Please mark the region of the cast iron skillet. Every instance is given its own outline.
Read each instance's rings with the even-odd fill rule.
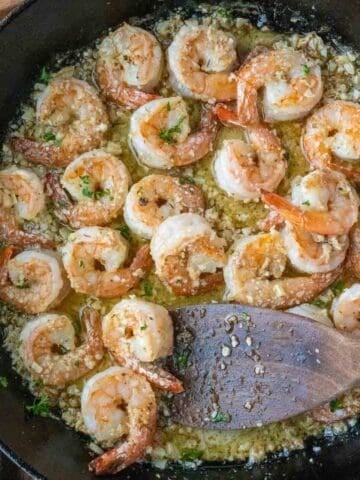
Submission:
[[[0,141],[8,122],[15,114],[19,104],[26,96],[34,79],[38,75],[40,66],[47,62],[53,53],[77,48],[92,41],[109,27],[113,27],[132,16],[144,16],[155,9],[159,15],[166,15],[169,9],[185,4],[182,0],[26,0],[24,4],[0,24]],[[86,439],[66,428],[62,423],[46,418],[25,418],[24,405],[32,401],[21,384],[21,380],[12,372],[8,357],[0,351],[0,375],[5,375],[9,380],[9,388],[0,390],[0,450],[35,478],[54,480],[87,480],[96,478],[86,470],[89,457],[86,448]],[[360,450],[359,427],[354,427],[350,433],[333,441],[309,441],[306,450],[290,454],[289,458],[274,458],[250,469],[242,465],[208,465],[195,471],[184,471],[180,466],[164,471],[155,470],[149,467],[135,466],[115,478],[122,479],[139,479],[148,480],[163,479],[214,480],[221,477],[225,480],[274,479],[333,479],[352,480],[360,478]],[[347,42],[356,45],[360,50],[360,0],[257,0],[256,5],[248,4],[247,14],[255,23],[262,24],[266,15],[270,24],[279,31],[317,31],[328,37],[329,31],[335,32]],[[313,445],[323,445],[320,453],[313,449]],[[195,8],[190,6],[188,12],[193,12]],[[300,21],[292,21],[300,15]]]

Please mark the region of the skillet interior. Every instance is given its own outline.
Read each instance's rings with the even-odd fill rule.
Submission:
[[[133,15],[140,16],[155,10],[164,15],[169,9],[184,4],[181,0],[69,0],[28,0],[11,17],[0,25],[0,49],[1,55],[0,78],[0,139],[8,122],[15,114],[17,106],[28,94],[32,81],[38,73],[40,66],[47,62],[53,53],[76,48],[87,44],[97,37],[108,27],[114,26]],[[63,424],[50,419],[37,417],[25,420],[23,405],[30,402],[29,395],[21,386],[21,380],[11,371],[9,359],[0,351],[0,375],[5,375],[9,380],[9,388],[0,390],[0,449],[36,478],[89,480],[94,477],[87,470],[88,454],[85,448],[85,441],[76,433],[66,428]],[[214,480],[222,476],[228,480],[238,479],[242,480],[272,478],[302,479],[331,478],[351,479],[360,478],[360,458],[358,454],[360,445],[359,428],[354,428],[352,432],[329,445],[324,442],[320,453],[314,454],[311,441],[307,450],[289,455],[289,459],[281,458],[273,459],[249,470],[242,467],[213,465],[194,471],[184,471],[180,468],[163,471],[137,466],[116,477],[130,480],[137,477],[146,480],[164,479]],[[265,13],[269,23],[277,31],[305,31],[314,30],[325,35],[334,32],[342,36],[345,41],[360,47],[360,32],[358,25],[360,18],[360,0],[347,1],[337,0],[316,0],[316,7],[308,0],[265,0],[255,3],[246,2],[247,15],[254,23],[263,21]],[[301,20],[295,23],[291,21],[294,13],[301,13]]]

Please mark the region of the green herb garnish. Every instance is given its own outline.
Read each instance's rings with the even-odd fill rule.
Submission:
[[[310,206],[310,202],[311,201],[307,200],[303,202],[302,201],[302,205]]]
[[[143,331],[147,329],[147,325],[145,322],[144,324],[140,326],[140,330]]]
[[[2,376],[0,376],[0,387],[3,388],[7,388],[8,384],[8,381],[6,377]]]
[[[130,240],[131,238],[131,232],[129,228],[126,224],[124,224],[116,228],[122,235],[125,239]]]
[[[109,194],[111,193],[109,189],[100,189],[94,192],[94,197],[97,201],[105,196],[111,195]]]
[[[79,266],[82,268],[86,267],[85,266],[85,264],[83,260],[80,260],[79,262]]]
[[[26,411],[31,414],[43,417],[47,417],[51,415],[49,402],[48,398],[45,396],[38,399],[34,400],[33,404],[25,407]]]
[[[339,399],[335,399],[331,401],[330,402],[330,408],[331,412],[336,412],[334,411],[339,410],[343,408],[343,406],[340,400]]]
[[[316,307],[322,308],[322,309],[327,307],[327,302],[319,298],[319,299],[314,300],[313,305],[318,306]]]
[[[189,350],[185,350],[178,354],[175,354],[174,357],[174,362],[175,364],[178,369],[186,368],[188,364],[189,357],[191,352]]]
[[[40,76],[40,80],[41,82],[46,84],[50,81],[51,77],[51,73],[45,68],[47,67],[43,67],[41,70]]]
[[[199,460],[203,457],[204,453],[204,451],[194,448],[186,448],[182,451],[181,456],[181,460],[184,461],[192,461]]]
[[[60,354],[63,355],[69,353],[70,350],[64,346],[60,344],[58,346],[57,344],[57,349]]]
[[[59,147],[61,145],[61,141],[57,139],[55,134],[51,131],[47,131],[43,136],[44,141],[47,142],[51,142],[55,144],[55,145]]]
[[[228,10],[226,8],[222,7],[218,7],[216,10],[217,15],[218,15],[226,19],[231,19],[232,17],[232,16]]]
[[[86,197],[91,198],[93,197],[93,193],[89,188],[87,185],[82,188],[82,195]]]
[[[222,413],[221,411],[217,411],[215,415],[211,417],[211,421],[214,423],[225,422],[229,422],[230,420],[230,415],[228,414]]]
[[[345,287],[345,284],[343,280],[338,280],[340,281],[335,282],[330,288],[332,292],[336,295],[341,294]]]
[[[144,291],[145,296],[151,296],[153,292],[153,286],[151,282],[149,281],[144,281],[143,285]]]
[[[246,321],[250,321],[251,317],[250,316],[247,312],[241,312],[239,315],[240,319]]]
[[[181,125],[185,119],[185,115],[179,119],[179,121],[173,126],[166,130],[160,130],[159,135],[159,137],[167,143],[172,145],[175,141],[174,136],[175,133],[181,133]]]
[[[167,102],[167,111],[170,112],[171,111],[171,107],[170,102]]]
[[[80,178],[81,182],[85,185],[89,185],[90,179],[89,175],[82,175],[84,176],[80,176]]]
[[[26,289],[30,288],[29,284],[25,281],[24,280],[22,284],[18,284],[17,283],[16,288],[21,289]]]
[[[310,68],[307,64],[303,64],[301,65],[303,70],[303,71],[305,75],[308,75],[310,72]]]
[[[179,177],[179,182],[181,185],[190,184],[195,185],[195,181],[192,177],[188,176],[181,176],[183,177]]]

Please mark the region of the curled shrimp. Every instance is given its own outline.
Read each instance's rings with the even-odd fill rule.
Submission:
[[[301,52],[290,50],[263,50],[259,53],[253,52],[241,66],[236,74],[237,84],[237,104],[236,121],[239,125],[246,126],[260,123],[260,114],[258,108],[258,98],[260,89],[264,90],[262,105],[263,115],[265,122],[297,120],[308,114],[321,99],[323,91],[320,66],[311,64]],[[226,120],[226,109],[218,111],[225,113],[224,119]]]
[[[77,292],[104,298],[115,298],[124,295],[131,289],[137,286],[147,272],[153,266],[148,245],[140,247],[131,263],[128,267],[121,267],[128,255],[128,245],[120,233],[112,229],[104,227],[84,227],[69,236],[68,241],[63,248],[63,262],[72,287]]]
[[[154,393],[150,385],[144,377],[124,367],[111,367],[95,375],[86,382],[81,397],[81,412],[87,430],[98,442],[119,442],[114,447],[90,462],[89,468],[97,474],[113,474],[122,470],[143,457],[147,449],[152,443],[156,429],[156,401]]]
[[[338,164],[337,159],[344,160],[351,162],[357,162],[360,158],[360,105],[355,103],[337,100],[329,102],[312,114],[308,119],[302,137],[302,148],[305,156],[313,168],[333,168],[342,172],[347,176],[359,180],[360,178],[360,173],[350,167],[346,167]]]
[[[12,167],[0,170],[0,238],[11,244],[21,247],[37,244],[47,248],[53,247],[53,243],[49,240],[41,236],[34,233],[24,231],[21,227],[22,220],[33,220],[45,208],[45,196],[42,183],[35,173],[27,169]]]
[[[157,229],[152,238],[150,246],[156,269],[156,273],[162,282],[176,295],[193,295],[210,291],[223,284],[223,278],[222,269],[226,262],[226,255],[224,251],[225,242],[218,237],[204,218],[196,214],[186,213],[167,218]]]
[[[236,82],[231,73],[237,63],[236,39],[229,33],[210,26],[184,25],[175,36],[168,50],[168,62],[170,74],[170,80],[174,89],[182,96],[189,97],[204,101],[227,101],[236,99]]]
[[[11,147],[17,152],[22,153],[29,162],[49,166],[63,167],[67,165],[78,155],[99,146],[109,125],[109,121],[105,108],[94,89],[86,82],[73,78],[68,79],[58,79],[51,82],[44,91],[37,104],[36,115],[37,121],[43,133],[43,141],[38,141],[25,138],[13,137],[11,141]]]
[[[26,313],[33,314],[42,313],[59,304],[69,292],[69,284],[63,267],[61,261],[54,252],[47,251],[27,250],[20,253],[11,258],[14,252],[13,247],[8,247],[1,252],[0,257],[1,272],[0,276],[2,280],[0,291],[0,299],[7,303],[11,304]]]
[[[82,316],[85,322],[86,330],[86,336],[84,341],[80,346],[76,346],[76,339],[74,327],[70,318],[62,314],[43,314],[26,324],[20,335],[21,343],[20,352],[26,367],[33,377],[42,381],[45,385],[58,386],[64,386],[77,380],[92,370],[103,358],[104,350],[102,338],[101,321],[99,313],[94,309],[86,307],[83,312]]]
[[[107,98],[129,108],[137,108],[159,96],[150,93],[156,87],[160,80],[163,68],[163,55],[159,42],[152,34],[138,27],[125,24],[103,39],[98,50],[97,71],[97,79],[101,89]]]
[[[47,174],[47,185],[54,202],[54,212],[61,221],[68,223],[74,228],[80,228],[86,226],[102,226],[108,224],[121,213],[129,187],[130,176],[126,167],[119,159],[101,150],[94,150],[81,155],[69,164],[65,170],[61,179],[61,184],[58,177],[52,173]],[[64,189],[70,194],[75,203],[69,199]]]
[[[246,143],[241,140],[225,140],[222,147],[217,153],[214,162],[214,172],[215,178],[219,186],[230,195],[232,195],[241,200],[257,199],[261,196],[261,190],[272,191],[276,189],[285,175],[287,165],[280,142],[276,135],[266,127],[262,126],[257,126],[246,130],[248,142]]]
[[[349,288],[344,290],[333,302],[331,309],[332,318],[337,329],[351,331],[360,328],[360,284],[356,283]]]
[[[286,250],[279,232],[274,231],[250,236],[237,241],[234,245],[227,264],[224,269],[224,277],[226,285],[225,299],[263,308],[287,308],[302,303],[310,301],[331,284],[340,275],[341,267],[330,272],[315,274],[309,276],[283,277],[287,261]]]
[[[288,221],[292,224],[299,227],[304,230],[322,235],[346,235],[357,220],[359,207],[359,201],[357,193],[346,179],[344,175],[338,172],[314,170],[302,178],[298,186],[294,188],[292,196],[293,203],[286,199],[272,192],[264,192],[262,198],[265,203],[279,213]],[[301,199],[301,204],[297,203],[298,192]]]
[[[103,319],[102,327],[104,344],[111,352],[119,363],[146,377],[148,381],[161,389],[176,393],[184,391],[181,382],[175,377],[161,368],[151,363],[158,359],[171,355],[173,348],[173,327],[170,315],[162,306],[136,299],[126,299],[116,304],[112,309]]]
[[[163,175],[157,175],[153,174],[145,177],[132,186],[126,198],[124,210],[124,217],[127,224],[137,235],[150,239],[158,226],[168,217],[182,213],[188,212],[200,214],[204,212],[205,204],[204,194],[200,187],[188,183],[184,184],[180,178]]]
[[[184,100],[180,97],[173,97],[154,100],[141,107],[132,114],[130,122],[129,143],[136,156],[141,163],[152,168],[167,169],[174,167],[192,164],[203,157],[212,150],[217,131],[217,123],[214,114],[210,108],[203,111],[199,127],[196,132],[190,133],[189,118]]]

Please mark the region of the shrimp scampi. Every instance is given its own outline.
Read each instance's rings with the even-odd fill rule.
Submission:
[[[156,87],[160,80],[163,67],[163,55],[159,42],[152,34],[138,27],[125,24],[103,39],[100,45],[96,69],[97,77],[100,87],[106,97],[119,104],[131,108],[137,108],[159,96],[150,92]]]
[[[167,218],[158,228],[153,235],[150,245],[151,253],[155,263],[156,273],[160,279],[168,288],[172,292],[177,295],[193,295],[210,291],[222,285],[223,281],[222,269],[226,263],[225,244],[224,240],[218,237],[204,218],[196,214],[186,213]]]
[[[149,383],[144,377],[125,367],[111,367],[93,376],[87,381],[82,392],[81,401],[81,412],[87,430],[99,442],[109,441],[118,443],[112,448],[90,462],[89,468],[97,474],[115,474],[143,457],[147,448],[151,446],[156,430],[156,402],[155,395]]]
[[[203,110],[199,126],[197,131],[190,133],[189,117],[184,100],[180,96],[155,100],[144,105],[133,113],[130,120],[129,143],[139,162],[149,167],[161,169],[168,169],[192,164],[203,157],[212,150],[217,132],[217,123],[213,111],[208,108]]]
[[[20,352],[26,367],[34,377],[42,381],[45,385],[58,386],[64,386],[79,379],[92,370],[102,360],[104,353],[104,348],[102,339],[101,320],[99,312],[87,306],[82,313],[86,328],[86,338],[80,346],[76,346],[75,330],[71,320],[67,315],[53,313],[43,314],[26,324],[20,336],[21,342]]]
[[[121,213],[129,187],[130,176],[126,167],[119,159],[101,150],[95,150],[83,154],[68,165],[63,174],[61,180],[53,173],[47,174],[47,185],[54,202],[54,212],[59,219],[75,228],[79,228],[87,226],[102,226],[108,224]],[[68,192],[75,203],[70,200],[66,193]]]
[[[105,106],[102,103],[95,90],[87,82],[73,78],[68,79],[56,79],[49,83],[38,101],[36,111],[36,119],[42,133],[42,141],[18,137],[12,137],[11,146],[13,150],[23,155],[29,161],[36,164],[42,164],[49,167],[65,167],[77,156],[89,150],[99,147],[109,126],[109,121]]]
[[[286,249],[279,232],[275,232],[263,233],[243,238],[237,241],[234,245],[224,272],[226,287],[225,299],[263,308],[286,308],[313,300],[316,296],[333,283],[340,274],[341,267],[330,272],[314,274],[309,276],[302,275],[291,277],[284,276],[287,262]]]
[[[230,33],[212,27],[195,25],[184,25],[176,35],[168,50],[168,61],[170,73],[170,80],[174,89],[183,96],[209,102],[234,100],[236,96],[236,82],[234,76],[230,74],[235,68],[237,63],[236,40]]]
[[[126,299],[115,305],[112,309],[103,319],[103,337],[105,346],[111,351],[118,363],[127,367],[146,377],[148,381],[161,389],[176,393],[183,391],[182,383],[167,371],[152,363],[156,360],[171,355],[173,348],[173,327],[171,317],[165,308],[156,304],[136,299]]]
[[[179,214],[188,212],[201,214],[204,212],[205,204],[204,194],[199,186],[183,182],[181,177],[179,178],[163,175],[157,175],[153,174],[145,177],[132,186],[128,195],[127,194],[124,210],[124,217],[127,224],[136,234],[142,237],[150,239],[158,226],[168,217]]]
[[[152,262],[148,245],[141,246],[128,267],[122,267],[128,255],[128,244],[121,234],[115,230],[104,227],[84,227],[71,234],[63,249],[63,258],[64,266],[69,278],[72,288],[77,292],[104,298],[115,298],[124,295],[131,289],[137,286],[152,266]]]

